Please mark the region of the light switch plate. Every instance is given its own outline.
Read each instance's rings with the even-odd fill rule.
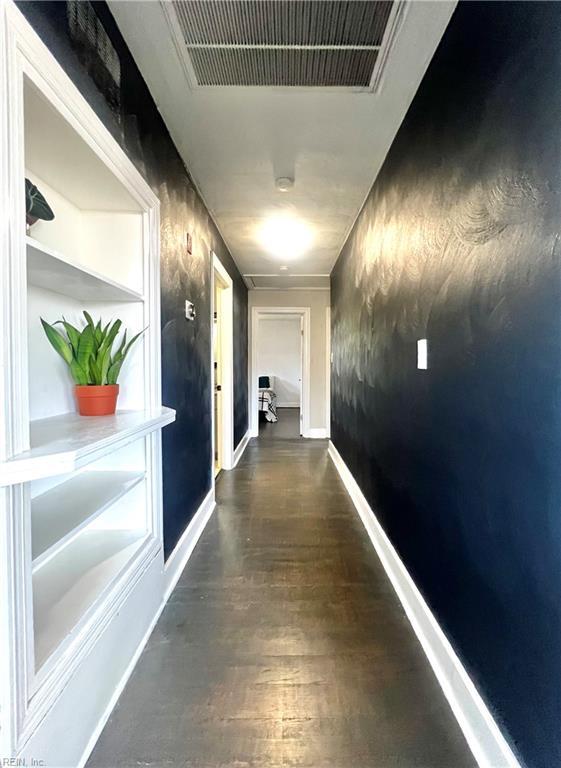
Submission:
[[[187,320],[192,321],[196,318],[196,311],[193,302],[186,300],[185,303],[185,316]]]
[[[428,370],[428,342],[426,338],[417,340],[417,368],[421,370]]]

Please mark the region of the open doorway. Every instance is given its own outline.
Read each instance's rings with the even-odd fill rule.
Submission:
[[[212,300],[211,304],[212,320],[211,366],[212,374],[212,403],[213,471],[215,477],[223,469],[231,469],[233,465],[233,287],[232,280],[216,255],[212,253]]]
[[[252,434],[263,439],[295,439],[307,435],[309,419],[309,340],[310,308],[252,308],[252,406],[251,410]]]
[[[259,437],[264,439],[297,438],[302,436],[301,410],[302,398],[302,350],[303,320],[301,315],[282,314],[272,315],[261,317],[257,329],[257,360],[259,395]]]

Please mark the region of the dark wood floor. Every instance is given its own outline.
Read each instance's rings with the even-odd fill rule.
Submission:
[[[237,469],[221,475],[217,489],[218,505],[125,690],[88,763],[88,768],[360,768],[474,768],[474,761],[346,493],[328,457],[325,441],[299,440],[251,441]]]
[[[296,408],[277,408],[278,421],[273,423],[267,421],[260,415],[259,430],[259,439],[263,440],[296,439],[300,437],[300,409]]]

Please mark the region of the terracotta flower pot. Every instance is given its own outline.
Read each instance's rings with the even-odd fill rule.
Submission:
[[[119,385],[76,385],[75,388],[79,413],[83,416],[95,416],[110,415],[115,414],[117,398],[119,391]]]

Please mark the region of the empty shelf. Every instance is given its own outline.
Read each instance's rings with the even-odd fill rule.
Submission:
[[[28,236],[26,240],[28,282],[33,285],[72,297],[78,300],[136,302],[143,300],[143,296],[139,293],[105,277],[86,267],[73,262],[47,246]]]
[[[33,575],[33,599],[35,646],[35,667],[37,671],[52,653],[65,639],[130,560],[146,538],[146,532],[110,530],[83,531],[83,533]]]
[[[32,554],[34,571],[43,565],[75,538],[82,529],[145,478],[143,472],[121,471],[92,471],[83,473],[32,499],[31,505],[32,527]]]

